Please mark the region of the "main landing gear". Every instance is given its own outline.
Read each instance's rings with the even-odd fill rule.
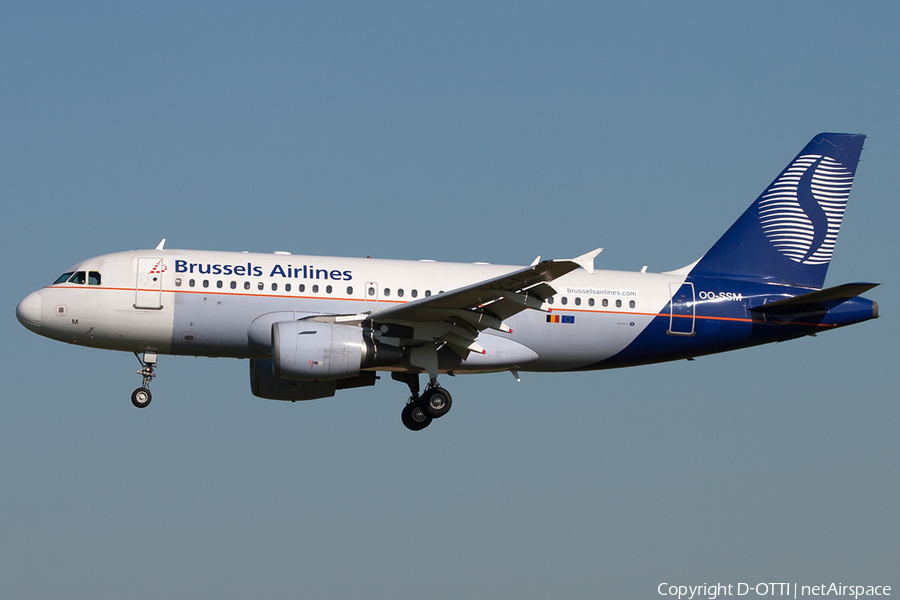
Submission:
[[[157,363],[157,354],[154,352],[144,352],[142,359],[138,352],[134,352],[135,355],[142,367],[137,373],[143,376],[142,387],[135,389],[131,396],[131,400],[134,406],[138,408],[146,408],[153,398],[149,389],[149,384],[155,376],[154,370]]]
[[[448,413],[452,405],[452,399],[449,392],[438,385],[436,378],[432,379],[423,394],[419,396],[419,383],[418,374],[412,373],[392,373],[392,378],[405,383],[409,386],[411,394],[409,399],[401,414],[401,420],[406,427],[413,431],[418,431],[427,427],[434,420]]]

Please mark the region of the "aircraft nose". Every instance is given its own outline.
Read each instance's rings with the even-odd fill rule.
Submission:
[[[16,311],[17,318],[21,324],[30,330],[36,333],[40,333],[41,321],[42,298],[39,292],[35,291],[24,298],[18,305]]]

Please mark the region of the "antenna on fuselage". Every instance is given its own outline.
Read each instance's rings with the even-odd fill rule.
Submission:
[[[163,238],[156,248],[156,250],[163,250],[166,240],[166,238]]]

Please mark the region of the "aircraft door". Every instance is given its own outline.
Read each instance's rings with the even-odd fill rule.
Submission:
[[[379,294],[379,288],[377,282],[366,282],[364,291],[365,297],[365,310],[373,310],[377,305]]]
[[[691,336],[695,335],[695,296],[693,283],[686,282],[682,283],[669,283],[671,297],[670,306],[670,322],[667,334],[672,335]]]
[[[157,310],[161,309],[162,274],[167,270],[162,258],[139,257],[137,261],[137,269],[136,292],[134,308],[139,309],[152,309]]]

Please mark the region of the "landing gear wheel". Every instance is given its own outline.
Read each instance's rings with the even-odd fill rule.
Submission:
[[[435,419],[444,416],[450,409],[452,405],[452,401],[450,393],[446,389],[439,387],[432,387],[423,394],[420,402],[425,414]]]
[[[142,387],[135,389],[131,397],[133,405],[138,408],[145,408],[151,402],[152,396],[149,387],[152,380],[155,376],[154,370],[157,364],[157,354],[153,351],[147,350],[143,352],[143,359],[137,351],[133,353],[141,365],[141,369],[136,372],[143,377]]]
[[[131,399],[134,406],[138,408],[145,408],[150,404],[152,397],[150,390],[144,387],[136,389],[132,394]]]
[[[418,431],[423,429],[430,425],[433,419],[424,412],[422,406],[419,402],[415,402],[406,405],[401,413],[401,419],[404,425],[409,429],[413,431]]]

